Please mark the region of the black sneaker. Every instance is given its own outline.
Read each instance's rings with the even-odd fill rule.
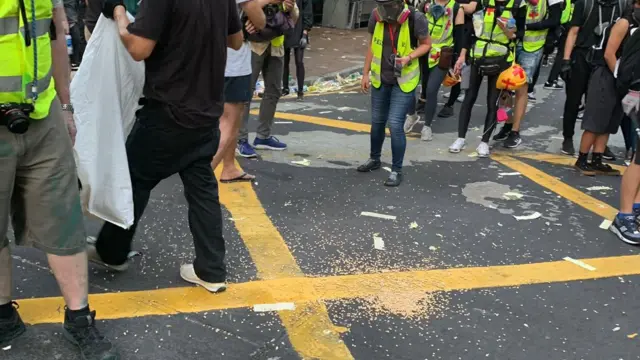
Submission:
[[[303,93],[298,93],[297,96],[297,101],[304,101],[304,97]]]
[[[616,159],[616,158],[615,154],[611,151],[609,147],[607,146],[605,149],[605,150],[602,157],[607,160],[611,161],[615,161]]]
[[[607,164],[603,164],[602,162],[592,162],[590,165],[591,169],[595,171],[596,175],[616,176],[620,176],[620,171],[617,170],[612,168],[611,166]]]
[[[368,172],[380,169],[382,163],[378,160],[368,159],[365,163],[357,167],[357,171],[360,172]]]
[[[397,173],[399,172],[392,171],[389,176],[387,180],[385,181],[384,186],[391,187],[396,187],[400,185],[402,181],[402,173]]]
[[[640,245],[640,233],[638,230],[637,225],[635,221],[635,216],[625,216],[621,217],[617,215],[613,221],[612,225],[610,227],[610,231],[614,233],[619,239],[626,243],[633,245]]]
[[[66,310],[65,318],[63,328],[63,334],[66,339],[79,348],[82,360],[116,360],[120,359],[117,351],[110,341],[100,334],[98,330],[95,326],[95,310],[85,316],[81,316],[74,319],[69,319],[69,311]]]
[[[564,88],[563,86],[558,84],[557,81],[553,81],[555,82],[546,82],[543,87],[546,89],[551,90],[561,90]]]
[[[437,115],[438,117],[443,118],[448,118],[453,116],[454,114],[453,107],[449,107],[445,105],[440,111]]]
[[[286,96],[290,94],[290,89],[288,88],[283,88],[282,91],[282,96]]]
[[[575,155],[575,150],[572,139],[564,139],[563,144],[562,142],[562,147],[561,151],[563,154],[572,156]]]
[[[4,347],[8,345],[15,339],[24,333],[26,329],[25,325],[16,309],[18,308],[18,304],[12,301],[12,306],[13,312],[11,316],[6,318],[0,318],[0,346]]]
[[[519,134],[519,132],[513,131],[511,131],[508,136],[506,140],[504,142],[504,147],[507,148],[513,149],[518,147],[522,142],[522,140]]]
[[[596,172],[588,162],[584,161],[582,162],[578,160],[575,164],[574,167],[582,173],[583,175],[588,176],[595,176]]]
[[[638,208],[634,208],[633,211],[635,218],[635,220],[636,224],[640,225],[640,209]]]
[[[507,130],[505,126],[504,125],[501,129],[493,138],[494,141],[502,141],[506,140],[511,132],[511,129]]]

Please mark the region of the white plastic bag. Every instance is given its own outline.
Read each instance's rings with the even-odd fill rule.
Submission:
[[[144,63],[134,61],[120,40],[117,24],[101,15],[87,45],[81,65],[71,84],[71,101],[74,106],[77,135],[75,146],[76,163],[82,187],[81,195],[84,211],[99,218],[124,228],[129,228],[133,223],[134,214],[131,183],[125,147],[125,142],[134,122],[135,113],[144,83]],[[132,15],[128,15],[133,22]]]

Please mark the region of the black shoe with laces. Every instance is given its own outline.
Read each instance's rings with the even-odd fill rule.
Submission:
[[[0,346],[4,347],[8,345],[15,339],[21,335],[27,330],[16,308],[18,308],[18,304],[12,301],[11,305],[12,313],[10,317],[0,318]]]
[[[615,161],[616,159],[616,158],[615,154],[611,151],[609,147],[608,146],[606,147],[602,157],[607,160],[611,161]]]
[[[303,93],[298,93],[297,96],[297,101],[304,101],[304,98]]]
[[[440,111],[437,115],[438,117],[443,118],[448,118],[453,116],[454,114],[453,107],[450,107],[445,105]]]
[[[288,88],[283,88],[282,91],[282,96],[286,96],[290,94],[290,89]]]
[[[384,186],[391,187],[396,187],[400,185],[402,181],[402,173],[396,172],[397,171],[392,171],[389,176],[387,180],[385,181]]]
[[[81,316],[71,319],[69,310],[66,310],[63,328],[63,334],[66,339],[79,348],[82,360],[119,360],[120,358],[117,351],[110,341],[100,334],[95,325],[95,311],[90,312],[87,316]]]
[[[566,155],[571,155],[571,156],[575,155],[575,150],[572,139],[564,139],[563,143],[562,144],[562,148],[561,152]]]
[[[371,171],[380,169],[382,163],[378,160],[370,159],[368,159],[365,163],[357,167],[357,171],[360,172],[369,172]]]
[[[585,161],[581,161],[579,160],[575,163],[574,167],[582,173],[583,175],[588,176],[594,176],[596,175],[596,171],[592,168],[592,165]]]
[[[611,166],[607,164],[603,164],[602,162],[592,162],[590,165],[591,169],[595,171],[596,175],[615,176],[620,176],[620,171],[617,170],[612,168]]]
[[[506,139],[503,144],[505,148],[511,148],[509,149],[517,148],[522,142],[522,140],[519,134],[519,132],[515,131],[511,131]]]
[[[503,126],[501,129],[493,138],[494,141],[502,141],[506,140],[511,132],[511,131],[510,127],[508,130],[506,126]]]

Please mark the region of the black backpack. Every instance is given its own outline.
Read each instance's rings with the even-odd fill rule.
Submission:
[[[630,89],[632,85],[637,85],[640,80],[640,31],[635,28],[631,35],[630,34],[624,42],[622,54],[619,60],[616,82],[616,86],[618,91],[618,95],[622,97],[625,96]]]
[[[590,48],[587,57],[587,61],[593,66],[607,66],[606,62],[604,58],[604,55],[610,35],[612,29],[616,21],[607,25],[604,29],[597,43]]]

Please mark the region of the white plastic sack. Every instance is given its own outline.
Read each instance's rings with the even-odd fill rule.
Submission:
[[[144,84],[144,62],[135,62],[121,42],[116,22],[101,15],[87,45],[81,65],[71,84],[71,101],[74,106],[77,135],[75,146],[75,155],[79,178],[82,184],[81,198],[85,212],[124,228],[129,228],[133,223],[134,214],[131,183],[125,147],[125,141],[133,125],[135,114]],[[133,21],[133,17],[128,14],[129,18]]]

